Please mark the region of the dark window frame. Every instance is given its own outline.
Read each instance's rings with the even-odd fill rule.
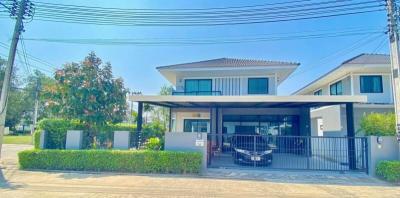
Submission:
[[[254,95],[261,94],[259,95],[265,94],[269,94],[269,78],[267,77],[259,77],[255,78],[248,78],[247,83],[248,84],[247,89],[247,93],[250,95]],[[264,92],[250,92],[250,81],[252,80],[266,80],[266,91]]]
[[[323,95],[322,90],[323,89],[320,89],[316,91],[315,90],[313,94],[316,95]]]
[[[359,77],[360,87],[360,93],[383,93],[383,79],[381,75],[362,75]],[[361,79],[366,78],[375,78],[378,77],[379,79],[380,85],[379,90],[375,91],[373,90],[369,90],[363,87],[363,82],[362,84],[363,80]]]
[[[330,85],[329,89],[330,91],[330,95],[343,95],[343,83],[341,79],[340,81],[338,81]],[[338,89],[338,87],[339,83],[341,88],[340,91],[341,91],[339,94]],[[332,89],[334,87],[335,92],[333,94]]]
[[[211,125],[210,119],[201,119],[193,118],[189,118],[187,119],[183,119],[183,132],[187,132],[190,133],[193,131],[187,131],[185,130],[186,122],[189,121],[197,122],[202,121],[208,122],[209,126],[210,124],[210,129],[211,127],[210,123]]]
[[[192,93],[190,92],[197,93],[194,95],[198,95],[200,93],[205,92],[209,92],[210,94],[208,95],[212,95],[213,87],[213,80],[211,79],[184,79],[184,92],[187,93]],[[208,91],[199,91],[199,81],[210,81],[210,90]],[[197,81],[197,91],[187,91],[187,81]]]

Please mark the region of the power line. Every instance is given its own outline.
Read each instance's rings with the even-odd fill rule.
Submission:
[[[114,11],[107,9],[100,10],[96,9],[65,8],[65,6],[55,7],[47,7],[47,5],[42,5],[39,10],[41,14],[42,13],[48,12],[51,14],[63,14],[74,15],[78,16],[83,14],[85,16],[94,18],[93,17],[97,16],[103,18],[109,18],[126,17],[130,19],[143,19],[147,18],[168,19],[190,19],[194,18],[207,19],[214,19],[225,17],[245,17],[261,15],[263,16],[280,14],[284,11],[288,11],[295,13],[313,10],[330,9],[335,8],[356,6],[357,5],[362,5],[371,4],[376,6],[380,5],[377,0],[372,0],[364,2],[351,3],[343,4],[337,4],[345,1],[353,1],[351,0],[334,1],[330,1],[313,3],[307,4],[286,6],[282,7],[269,7],[256,9],[246,10],[232,10],[220,12],[152,12],[130,11]],[[326,4],[335,4],[337,5],[321,6]],[[62,10],[62,13],[54,13],[54,11],[59,11]],[[315,7],[318,5],[320,7]]]
[[[148,39],[144,38],[130,39],[76,39],[46,38],[26,38],[23,40],[30,41],[44,42],[57,43],[75,44],[79,44],[108,45],[132,45],[151,46],[155,46],[190,45],[196,45],[219,44],[251,43],[252,42],[267,42],[287,40],[295,40],[312,39],[329,38],[338,37],[353,36],[369,34],[380,34],[384,33],[383,27],[378,29],[367,29],[351,30],[328,32],[324,31],[315,33],[286,33],[266,34],[258,36],[234,37],[225,37],[203,38],[154,38]]]
[[[243,6],[219,8],[177,9],[133,9],[113,8],[95,7],[87,6],[36,2],[37,6],[37,10],[35,16],[37,20],[55,22],[83,24],[123,26],[205,26],[226,25],[266,23],[313,19],[350,15],[381,11],[384,10],[384,5],[382,0],[359,1],[350,0],[314,2],[311,0],[295,1],[248,6]]]
[[[361,47],[366,45],[383,35],[377,35],[369,34],[368,36],[364,37],[359,40],[355,42],[351,45],[345,48],[342,48],[338,51],[334,53],[331,53],[327,56],[321,59],[316,63],[312,64],[312,66],[302,71],[300,71],[289,76],[286,80],[290,79],[301,74],[303,74],[311,71],[315,69],[315,67],[319,67],[321,65],[325,64],[329,60],[333,60],[348,54],[348,53],[360,48]]]
[[[44,66],[49,67],[54,70],[57,70],[57,68],[53,66],[55,64],[52,64],[46,61],[34,56],[27,53],[26,54],[27,58],[38,63],[42,64]],[[10,46],[5,43],[1,42],[0,43],[0,47],[2,47],[6,49],[10,48],[8,47]],[[17,52],[19,51],[18,49]]]

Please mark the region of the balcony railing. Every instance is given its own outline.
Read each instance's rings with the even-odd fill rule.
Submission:
[[[174,91],[173,93],[172,91],[172,95],[190,95],[207,96],[218,96],[222,95],[221,91],[193,91],[189,92],[181,91]]]

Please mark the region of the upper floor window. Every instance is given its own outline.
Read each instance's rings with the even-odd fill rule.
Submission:
[[[330,86],[330,95],[343,95],[343,92],[342,81],[339,81],[335,83],[331,85]]]
[[[322,89],[319,90],[314,92],[314,95],[322,95]]]
[[[268,94],[268,78],[249,78],[248,81],[248,94]]]
[[[186,79],[185,82],[185,95],[211,95],[212,93],[212,80],[210,79]]]
[[[382,76],[375,76],[369,75],[367,76],[360,76],[360,92],[363,93],[382,93],[383,91],[382,80]]]

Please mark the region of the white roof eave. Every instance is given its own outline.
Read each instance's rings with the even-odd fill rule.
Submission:
[[[303,95],[279,96],[248,96],[250,95],[242,96],[170,96],[148,95],[135,95],[129,97],[130,100],[136,102],[212,102],[235,102],[239,103],[244,102],[263,102],[296,103],[308,102],[313,103],[323,102],[330,103],[328,102],[337,103],[367,103],[367,96],[325,96]]]

